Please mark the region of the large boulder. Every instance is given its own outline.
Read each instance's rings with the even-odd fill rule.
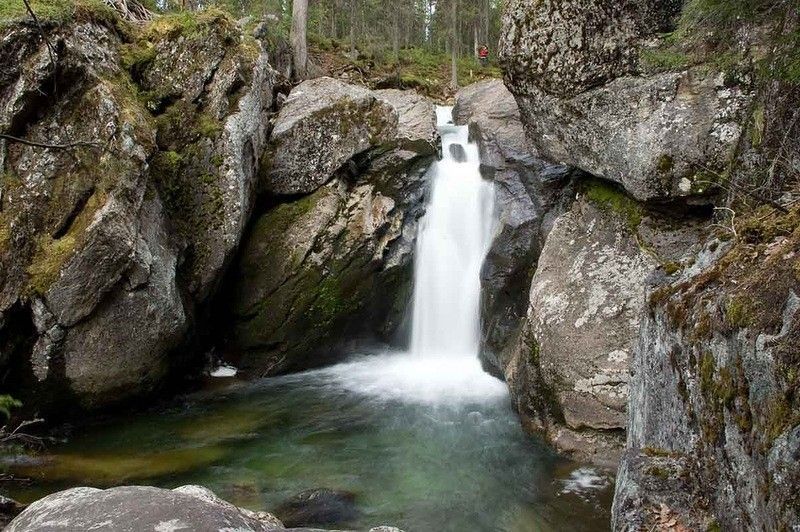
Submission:
[[[366,88],[323,77],[304,82],[294,88],[278,114],[270,139],[269,147],[264,156],[261,187],[266,191],[275,194],[308,194],[331,180],[337,171],[357,154],[395,139],[398,132],[398,114],[394,107]]]
[[[453,115],[456,123],[469,126],[472,139],[479,144],[482,174],[495,183],[497,209],[500,227],[486,258],[482,271],[482,356],[488,369],[499,376],[503,374],[527,312],[529,287],[542,246],[556,216],[567,208],[574,195],[570,182],[573,175],[567,168],[546,163],[536,156],[536,152],[525,136],[517,104],[512,95],[500,80],[491,80],[470,85],[457,92]]]
[[[423,211],[424,175],[437,153],[433,106],[414,95],[383,94],[380,105],[388,107],[396,125],[399,110],[403,126],[390,138],[363,153],[351,154],[330,182],[303,198],[272,206],[255,220],[233,275],[231,308],[233,317],[229,347],[241,358],[240,365],[247,374],[268,374],[301,369],[335,360],[339,343],[365,335],[377,335],[384,339],[398,326],[408,295],[416,221]],[[349,121],[353,108],[328,108],[328,120]],[[328,157],[324,147],[320,147],[320,157]],[[309,107],[310,121],[317,111]],[[359,95],[364,89],[352,88]],[[307,119],[297,116],[299,123]]]
[[[438,140],[438,134],[436,120],[435,107],[432,101],[412,90],[385,89],[374,91],[377,98],[386,102],[398,112],[398,138],[408,141],[420,147],[421,151],[432,148],[436,148]]]
[[[527,320],[505,373],[515,403],[526,424],[535,429],[543,430],[557,448],[577,458],[609,466],[616,465],[624,442],[627,417],[629,367],[645,301],[642,287],[646,277],[660,264],[672,270],[698,235],[681,227],[673,228],[612,185],[595,180],[581,184],[581,193],[571,209],[557,219],[545,242],[531,286]]]
[[[662,2],[630,0],[623,2],[513,0],[505,11],[500,53],[506,68],[506,82],[518,100],[528,136],[544,158],[580,168],[594,175],[621,183],[638,200],[704,196],[712,187],[716,174],[723,174],[743,132],[753,97],[748,76],[737,77],[723,74],[711,64],[670,72],[649,72],[641,65],[641,50],[656,33],[670,31],[682,3],[678,1]]]
[[[78,21],[43,27],[56,47],[56,67],[37,29],[24,23],[3,25],[0,52],[4,64],[14,65],[14,71],[0,81],[0,129],[26,142],[3,140],[0,228],[0,363],[3,367],[3,388],[21,397],[29,408],[68,407],[76,402],[87,408],[104,407],[145,393],[160,386],[169,372],[183,365],[183,359],[175,356],[195,320],[196,308],[209,299],[239,240],[252,206],[256,177],[256,152],[266,137],[264,115],[271,103],[270,72],[266,57],[255,44],[240,42],[224,17],[201,18],[193,29],[205,38],[190,38],[188,26],[167,17],[141,34],[140,39],[123,45],[110,18],[88,16]],[[207,71],[187,58],[212,52],[220,58]],[[173,56],[182,58],[179,69],[165,66]]]

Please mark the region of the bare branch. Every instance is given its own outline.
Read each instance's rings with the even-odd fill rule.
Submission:
[[[724,211],[730,213],[730,227],[722,224],[712,224],[712,226],[719,227],[727,230],[732,232],[734,239],[738,240],[738,234],[735,227],[735,221],[736,213],[734,210],[727,207],[714,207],[714,211]]]
[[[33,141],[5,134],[0,133],[0,138],[11,142],[23,144],[34,147],[46,148],[47,149],[60,149],[62,150],[80,147],[86,147],[103,148],[103,146],[99,143],[91,141],[78,141],[62,144],[56,144]]]
[[[57,83],[56,79],[57,61],[57,56],[54,48],[47,36],[37,16],[33,10],[28,0],[23,0],[25,6],[27,11],[34,21],[37,26],[39,32],[45,42],[48,52],[50,58],[53,75],[53,92],[57,94]]]

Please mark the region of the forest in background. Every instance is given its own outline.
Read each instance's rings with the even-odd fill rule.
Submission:
[[[307,16],[308,43],[312,62],[329,74],[334,75],[350,72],[355,79],[371,86],[391,85],[386,79],[395,78],[398,88],[413,88],[435,98],[445,98],[451,95],[455,85],[464,85],[489,77],[501,77],[501,72],[496,63],[496,51],[501,29],[502,0],[309,0]],[[150,0],[148,7],[157,12],[165,13],[220,8],[238,19],[249,17],[254,21],[267,21],[276,39],[288,39],[292,22],[292,0]],[[477,58],[477,50],[481,45],[489,48],[489,63],[481,66]]]

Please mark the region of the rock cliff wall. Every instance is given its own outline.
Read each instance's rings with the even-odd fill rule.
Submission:
[[[791,347],[797,324],[796,180],[800,149],[796,141],[798,81],[786,68],[787,57],[796,55],[797,11],[780,2],[712,10],[702,2],[652,3],[538,2],[512,1],[505,15],[502,51],[507,67],[506,83],[518,101],[528,139],[543,158],[570,165],[624,187],[612,194],[584,187],[572,209],[560,217],[545,241],[531,288],[530,306],[517,349],[505,372],[522,417],[567,452],[602,462],[622,452],[613,511],[615,530],[644,530],[663,528],[746,530],[786,529],[798,525],[798,500],[793,490],[798,470],[789,457],[797,455],[797,346]],[[594,308],[602,320],[579,333]]]

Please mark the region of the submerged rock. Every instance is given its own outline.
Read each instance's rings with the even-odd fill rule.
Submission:
[[[26,507],[14,500],[4,496],[0,495],[0,527],[4,527]]]
[[[275,513],[287,527],[295,527],[319,525],[345,525],[357,518],[359,513],[355,503],[355,494],[350,492],[326,489],[309,489],[294,495],[275,509]]]

